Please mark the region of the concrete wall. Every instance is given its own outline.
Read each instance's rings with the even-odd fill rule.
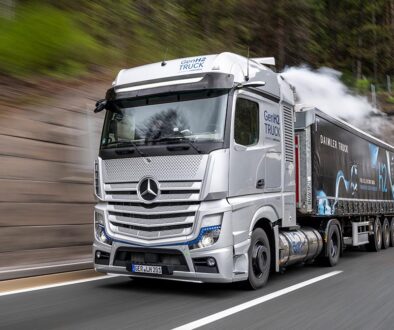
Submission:
[[[1,102],[0,109],[0,270],[16,267],[25,267],[38,264],[65,263],[89,258],[91,251],[94,197],[93,192],[92,176],[93,160],[96,156],[103,115],[94,115],[92,111],[95,99],[102,98],[105,93],[106,85],[96,83],[91,86],[66,87],[62,90],[56,90],[53,96],[28,97],[22,102],[12,105],[12,98]]]

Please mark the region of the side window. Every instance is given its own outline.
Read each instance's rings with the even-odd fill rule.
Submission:
[[[234,132],[235,142],[240,145],[249,146],[257,144],[259,137],[259,107],[258,103],[248,100],[249,99],[238,98],[236,104],[235,115],[234,128]]]

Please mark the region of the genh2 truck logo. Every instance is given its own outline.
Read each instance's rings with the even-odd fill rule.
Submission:
[[[195,58],[182,60],[180,66],[179,70],[180,72],[189,71],[202,71],[206,58],[207,57],[199,57]]]

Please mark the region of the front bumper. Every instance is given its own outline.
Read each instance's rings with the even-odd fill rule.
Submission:
[[[98,250],[105,253],[108,257],[105,264],[95,262],[94,266],[97,272],[118,274],[122,275],[140,277],[152,277],[165,279],[180,280],[203,282],[220,282],[224,283],[243,280],[247,279],[247,265],[245,268],[248,241],[246,241],[241,252],[236,248],[234,248],[234,241],[232,223],[232,214],[229,210],[229,206],[225,200],[214,202],[202,203],[199,210],[199,214],[193,234],[189,237],[179,238],[174,238],[172,241],[150,242],[124,237],[125,238],[114,237],[113,233],[109,233],[110,238],[113,239],[112,245],[103,244],[95,238],[93,246],[93,257]],[[189,244],[196,239],[202,226],[201,221],[203,216],[219,213],[223,215],[220,236],[216,243],[211,246],[203,248],[190,249]],[[183,267],[171,267],[174,265],[169,265],[171,269],[171,275],[154,275],[138,273],[133,273],[128,270],[131,262],[138,264],[159,265],[166,266],[166,261],[175,259],[180,257]],[[199,267],[195,261],[210,257],[216,260],[216,270],[214,271],[208,267]],[[120,262],[119,253],[124,251],[133,251],[134,254],[123,255]],[[155,256],[150,256],[156,254],[162,254],[167,256],[163,258],[156,258],[159,263],[155,263]],[[243,265],[241,272],[239,265]],[[234,256],[234,250],[238,252]],[[96,206],[97,210],[101,206]],[[151,255],[146,258],[146,254]],[[135,261],[137,258],[140,262]],[[175,264],[179,263],[179,259]]]
[[[154,275],[138,273],[133,273],[128,270],[126,265],[118,266],[114,265],[116,252],[119,249],[124,249],[125,245],[120,245],[115,243],[111,249],[109,265],[104,265],[95,263],[95,270],[99,272],[116,274],[129,276],[142,277],[157,278],[173,280],[183,280],[197,282],[211,282],[224,283],[245,279],[238,275],[235,279],[233,272],[233,249],[231,246],[223,248],[214,249],[210,249],[207,251],[189,251],[188,246],[174,246],[161,249],[164,253],[177,251],[183,256],[187,266],[188,271],[173,270],[172,275]],[[193,259],[207,258],[208,257],[213,257],[216,261],[217,273],[197,272]],[[149,253],[159,249],[145,248],[138,247],[140,248],[133,248],[133,250]],[[95,243],[93,248],[94,256],[97,250],[104,251],[103,246]]]

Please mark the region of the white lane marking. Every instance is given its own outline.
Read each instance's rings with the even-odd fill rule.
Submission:
[[[342,273],[342,271],[334,271],[311,279],[291,286],[255,299],[227,309],[200,319],[181,326],[173,329],[174,330],[190,330],[198,328],[234,314],[255,306],[261,304],[265,302],[302,288],[312,284]]]
[[[120,276],[121,275],[103,275],[105,276],[96,277],[71,281],[61,282],[60,283],[43,285],[29,288],[14,290],[10,291],[0,292],[0,297],[5,296],[28,292],[41,290],[46,289],[59,287],[88,282],[102,280]]]

